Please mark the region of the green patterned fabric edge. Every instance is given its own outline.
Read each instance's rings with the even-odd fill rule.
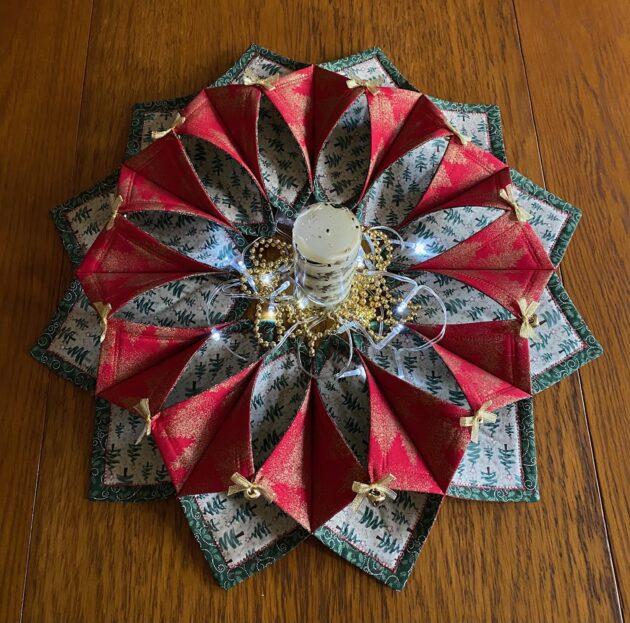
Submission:
[[[207,529],[195,500],[195,496],[185,496],[179,499],[185,515],[195,538],[199,545],[217,581],[222,588],[228,589],[238,584],[271,564],[286,554],[307,538],[310,533],[300,526],[257,553],[236,567],[230,568],[227,564],[214,540],[212,535]]]
[[[81,288],[79,282],[75,280],[71,284],[61,301],[57,310],[47,326],[31,350],[31,355],[38,361],[65,379],[85,390],[90,391],[95,388],[95,379],[90,375],[52,353],[48,349],[60,328],[67,318],[70,311],[81,295]]]
[[[532,386],[534,393],[538,393],[574,373],[582,366],[603,354],[603,349],[582,318],[557,275],[553,274],[547,286],[553,298],[570,324],[584,343],[584,348],[568,357],[568,358],[536,376],[532,380]]]
[[[111,409],[110,403],[102,398],[97,398],[95,409],[96,414],[94,432],[92,444],[92,453],[88,494],[88,499],[95,501],[122,502],[138,502],[160,500],[170,497],[174,494],[174,489],[170,482],[160,483],[152,485],[105,485],[104,480],[106,465],[106,443],[108,438]]]
[[[354,547],[324,525],[314,532],[314,536],[326,546],[344,559],[394,590],[400,591],[404,588],[419,554],[427,538],[439,510],[443,497],[435,494],[429,494],[422,516],[411,534],[410,540],[395,570],[389,569],[370,556]]]
[[[514,169],[511,169],[511,178],[518,188],[561,211],[567,214],[568,218],[559,235],[549,255],[550,259],[555,266],[559,265],[566,251],[570,241],[575,231],[582,214],[578,208],[543,188]]]
[[[118,170],[117,170],[88,189],[51,210],[51,216],[61,239],[64,248],[68,254],[71,262],[73,266],[78,266],[83,258],[84,253],[73,232],[66,218],[67,212],[88,201],[100,195],[113,191],[116,187],[118,175]]]
[[[447,493],[451,497],[480,501],[501,502],[532,502],[539,501],[540,497],[538,480],[533,409],[533,399],[531,398],[517,402],[519,435],[520,440],[523,489],[505,489],[477,486],[450,486]]]

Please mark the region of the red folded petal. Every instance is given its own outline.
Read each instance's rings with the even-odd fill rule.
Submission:
[[[251,396],[261,359],[227,380],[191,398],[161,411],[154,420],[153,433],[174,485],[180,496],[225,491],[229,488],[231,475],[238,472],[247,478],[252,478],[254,470],[251,442],[250,421],[250,408]]]
[[[301,407],[288,430],[259,470],[256,480],[274,492],[276,504],[308,530],[313,531],[350,503],[354,496],[352,489],[353,480],[364,481],[365,473],[327,412],[317,388],[317,384],[313,379]]]
[[[470,430],[460,426],[459,417],[470,415],[468,411],[438,398],[389,373],[362,354],[361,358],[367,375],[371,406],[370,421],[370,440],[368,462],[371,483],[391,473],[396,479],[391,486],[395,489],[431,493],[445,493],[459,464],[470,439]]]
[[[483,179],[469,188],[465,188],[456,194],[441,201],[423,203],[422,199],[415,208],[413,208],[401,223],[399,227],[403,227],[425,214],[436,211],[456,207],[490,207],[508,210],[509,206],[500,198],[499,192],[511,183],[511,178],[508,166],[493,172],[490,176]]]
[[[443,136],[448,136],[452,134],[448,127],[442,114],[436,106],[425,96],[416,92],[401,89],[381,87],[377,94],[366,93],[370,115],[371,133],[371,157],[369,171],[362,196],[386,169],[411,150],[430,140]]]
[[[139,211],[170,211],[200,216],[232,228],[231,224],[210,199],[194,170],[180,141],[172,132],[153,143],[126,162],[121,170],[118,182],[118,193],[123,197],[123,202],[119,209],[120,214]]]
[[[110,304],[115,311],[138,294],[159,285],[195,274],[203,274],[214,271],[212,267],[192,259],[163,244],[124,218],[117,218],[112,228],[103,230],[96,239],[77,270],[77,277],[91,302]]]
[[[182,111],[185,121],[174,130],[178,134],[186,134],[198,137],[212,144],[223,151],[239,163],[252,177],[262,194],[265,195],[258,159],[258,134],[257,127],[259,110],[260,92],[255,86],[229,85],[224,87],[208,88],[197,95]]]
[[[512,403],[531,396],[531,383],[528,339],[519,336],[520,321],[495,321],[486,322],[448,325],[445,334],[439,342],[432,345],[451,371],[466,397],[472,409],[476,411],[487,401],[492,401],[491,410],[495,410]],[[434,338],[442,327],[431,325],[406,324],[409,328],[428,339]]]
[[[112,318],[108,322],[106,334],[101,349],[96,391],[97,395],[125,408],[131,409],[143,399],[148,398],[151,412],[155,412],[162,406],[190,359],[206,340],[212,331],[209,327],[198,329],[161,327],[139,324]]]
[[[319,153],[326,139],[348,107],[360,96],[360,90],[347,88],[345,76],[312,65],[281,77],[273,86],[273,89],[264,90],[266,95],[284,119],[304,154],[310,180],[312,180]]]
[[[519,314],[518,301],[522,297],[529,301],[538,300],[553,271],[553,266],[542,244],[529,224],[512,220],[509,215],[504,215],[469,238],[439,255],[411,267],[410,270],[423,270],[447,275],[474,287],[492,298],[517,315]]]
[[[510,183],[509,169],[506,164],[499,160],[490,153],[470,143],[464,145],[456,140],[451,140],[429,187],[416,207],[412,210],[403,223],[403,225],[426,213],[452,206],[485,205],[476,203],[489,195],[492,199],[494,190],[500,184],[499,189]],[[496,201],[496,207],[508,207],[500,201]],[[488,183],[487,187],[481,184],[492,177],[494,181]]]

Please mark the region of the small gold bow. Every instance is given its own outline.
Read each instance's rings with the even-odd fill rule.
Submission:
[[[149,404],[149,398],[144,398],[133,407],[134,411],[145,420],[145,426],[135,442],[135,446],[139,444],[145,435],[149,437],[152,431],[152,417]]]
[[[100,339],[101,344],[104,341],[106,334],[108,322],[108,317],[111,312],[112,306],[101,302],[94,302],[93,305],[99,316],[99,322],[101,330]]]
[[[347,87],[350,88],[362,87],[367,89],[373,96],[379,93],[379,89],[383,84],[383,77],[379,77],[371,79],[362,79],[355,75],[351,75],[349,79],[346,82]]]
[[[152,139],[155,140],[159,139],[165,136],[183,124],[187,119],[178,112],[176,116],[170,127],[162,131],[152,131],[151,134]]]
[[[256,482],[251,482],[239,473],[235,472],[231,477],[231,479],[234,484],[229,487],[227,494],[229,496],[242,492],[247,499],[253,500],[258,499],[261,495],[270,503],[274,501],[275,495],[270,489]]]
[[[518,299],[518,304],[521,315],[521,325],[519,334],[521,337],[529,339],[534,342],[538,341],[538,337],[535,330],[541,323],[536,313],[535,312],[539,305],[537,301],[532,301],[528,304],[525,298]]]
[[[512,184],[510,184],[500,190],[499,195],[501,199],[511,206],[518,221],[521,222],[527,222],[531,218],[531,214],[517,204],[514,194]]]
[[[376,482],[368,484],[355,481],[352,486],[352,491],[357,494],[352,503],[352,509],[356,512],[360,507],[363,501],[367,498],[373,506],[377,506],[383,502],[388,497],[393,500],[397,497],[397,493],[387,486],[396,479],[392,474],[387,474]]]
[[[280,77],[278,74],[271,75],[265,78],[260,77],[254,74],[249,68],[245,70],[243,78],[243,84],[248,86],[253,85],[262,87],[268,90],[272,90],[275,88],[275,84]]]
[[[117,216],[120,208],[123,202],[123,199],[121,195],[117,195],[114,199],[112,203],[112,210],[111,215],[106,225],[106,229],[109,230],[114,226],[114,223]]]
[[[466,145],[471,142],[471,138],[465,135],[455,128],[449,121],[445,119],[445,124],[447,128],[452,134],[456,136],[462,145]]]
[[[465,427],[471,427],[471,442],[478,443],[480,424],[496,422],[497,415],[487,410],[493,402],[491,401],[487,401],[481,405],[480,409],[474,412],[472,416],[460,417],[460,426]]]

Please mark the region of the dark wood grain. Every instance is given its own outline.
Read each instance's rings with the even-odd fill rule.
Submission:
[[[61,12],[57,1],[2,2],[0,25],[0,206],[2,213],[0,232],[0,271],[2,287],[0,326],[0,420],[2,427],[0,440],[0,621],[15,621],[20,616],[35,494],[50,375],[43,367],[35,365],[27,353],[48,320],[57,294],[62,251],[47,214],[50,208],[77,188],[73,183],[76,141],[89,31],[91,4],[69,1]]]
[[[34,481],[39,439],[26,446],[20,427],[32,417],[41,435],[44,404],[47,410],[23,614],[24,621],[322,621],[617,621],[621,618],[584,401],[594,429],[597,385],[574,377],[535,399],[542,501],[537,504],[488,504],[447,500],[404,593],[393,593],[313,541],[305,544],[258,575],[226,593],[216,585],[176,501],[124,505],[88,502],[85,497],[92,428],[92,400],[77,390],[33,365],[18,361],[12,383],[34,391],[23,379],[39,377],[41,398],[15,401],[8,417],[17,430],[11,460]],[[514,6],[501,0],[405,2],[346,1],[342,3],[218,0],[211,3],[101,1],[94,4],[83,95],[70,89],[62,103],[70,114],[82,104],[75,158],[74,144],[54,143],[77,165],[74,181],[55,166],[47,170],[34,142],[24,149],[24,159],[37,157],[42,185],[69,195],[108,174],[121,160],[133,102],[172,97],[196,91],[224,71],[252,41],[303,61],[318,62],[379,45],[417,87],[446,99],[499,103],[503,116],[510,163],[540,183],[543,177],[523,55],[530,73],[529,54],[541,54],[539,15],[530,15],[529,1],[518,6],[518,18],[531,24],[521,29],[522,51]],[[45,214],[59,196],[31,208],[32,232],[13,234],[36,258],[30,287],[37,289],[37,309],[23,310],[22,329],[33,338],[54,304],[60,252]],[[569,251],[565,279],[597,331],[596,315],[613,316],[587,299],[589,265],[585,252]],[[550,188],[584,206],[580,193],[587,185],[592,166],[580,181],[561,187],[563,176],[587,156],[565,148],[562,160],[549,160],[543,147],[543,162],[553,162],[558,183]],[[12,531],[30,521],[30,502],[13,493],[14,522],[2,527],[2,549],[26,562]],[[580,234],[596,241],[603,264],[612,262],[598,223],[604,223],[607,207],[586,192],[601,215]],[[579,141],[581,126],[538,125],[551,149],[555,141]],[[2,587],[14,601],[5,619],[15,620],[23,578],[4,574]],[[56,34],[76,49],[76,58],[65,59],[82,76],[78,34],[72,30]],[[555,84],[540,83],[532,90],[534,111],[551,97]],[[23,298],[34,294],[7,265],[6,273]],[[606,128],[591,129],[593,141],[607,141]],[[61,271],[61,289],[71,277],[67,261]],[[11,61],[12,72],[25,72],[17,54]],[[615,56],[613,46],[600,44],[600,53]],[[596,455],[599,472],[609,459],[602,453]],[[617,163],[619,188],[629,189]],[[33,129],[34,136],[44,141],[44,129]],[[35,78],[23,78],[34,90]]]
[[[630,127],[627,116],[627,103],[630,98],[630,30],[630,3],[620,0],[594,3],[583,0],[561,3],[523,0],[516,3],[546,179],[549,187],[584,209],[584,218],[565,263],[565,282],[574,299],[605,348],[606,355],[580,372],[598,476],[622,601],[627,611],[630,598],[630,478],[626,432],[630,423],[630,376],[627,363],[630,341],[628,327],[630,224]]]

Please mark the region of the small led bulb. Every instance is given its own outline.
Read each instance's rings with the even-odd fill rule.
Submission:
[[[400,315],[404,314],[407,309],[407,304],[405,303],[401,303],[397,305],[396,309],[396,313],[399,315]]]
[[[263,275],[261,279],[262,283],[266,285],[270,285],[272,281],[272,275],[268,273],[267,273]]]
[[[414,244],[413,249],[415,254],[419,255],[423,255],[425,253],[426,249],[425,245],[423,242],[419,241]]]
[[[211,336],[210,336],[213,341],[218,341],[221,339],[221,335],[219,331],[216,329],[212,329],[211,332]]]

